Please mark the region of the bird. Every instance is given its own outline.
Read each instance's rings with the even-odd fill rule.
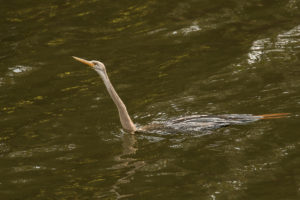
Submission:
[[[133,122],[130,116],[124,103],[119,96],[113,86],[107,74],[105,65],[101,62],[96,60],[87,60],[78,57],[72,56],[76,60],[80,62],[89,66],[97,72],[103,81],[110,96],[116,106],[118,111],[121,124],[124,130],[132,134],[139,132],[145,132],[154,130],[158,129],[166,131],[185,132],[190,132],[207,130],[214,129],[230,125],[239,124],[243,124],[256,121],[262,119],[272,119],[285,117],[289,115],[289,113],[285,113],[265,114],[261,115],[243,114],[234,114],[212,115],[193,115],[176,118],[173,118],[164,122],[154,123],[140,127],[137,127]]]

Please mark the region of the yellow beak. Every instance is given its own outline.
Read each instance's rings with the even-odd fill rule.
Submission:
[[[91,62],[84,59],[73,56],[72,56],[74,59],[78,61],[91,67],[94,67],[94,64]]]

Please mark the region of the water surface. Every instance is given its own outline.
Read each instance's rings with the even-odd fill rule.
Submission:
[[[279,1],[261,0],[255,1],[235,0],[225,1],[192,0],[186,1],[121,1],[115,2],[104,0],[38,2],[30,0],[18,0],[11,2],[2,2],[0,9],[0,163],[0,199],[213,199],[300,199],[300,131],[299,122],[300,100],[300,0]],[[292,113],[290,118],[260,121],[244,125],[227,127],[207,132],[170,134],[166,133],[129,135],[122,130],[115,106],[108,95],[100,78],[94,71],[72,59],[72,55],[89,59],[99,60],[105,63],[110,77],[133,119],[138,125],[145,125],[154,121],[195,114],[243,114]]]

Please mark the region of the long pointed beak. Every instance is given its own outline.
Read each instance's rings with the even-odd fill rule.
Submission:
[[[87,60],[73,56],[72,56],[74,59],[78,61],[91,67],[94,67],[94,64],[91,62]]]

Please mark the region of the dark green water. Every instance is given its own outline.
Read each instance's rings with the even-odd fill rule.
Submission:
[[[299,123],[300,101],[300,0],[259,0],[253,1],[237,0],[143,1],[112,1],[102,0],[70,1],[48,1],[17,0],[13,1],[1,1],[0,14],[0,199],[198,199],[204,200],[267,199],[300,199],[300,128]],[[264,120],[241,126],[232,126],[208,132],[186,134],[145,134],[128,135],[121,128],[116,108],[108,95],[100,78],[94,71],[72,59],[72,55],[85,58],[100,60],[105,63],[110,77],[136,124],[145,125],[157,120],[166,120],[173,117],[194,114],[257,114],[291,112],[291,118]]]

